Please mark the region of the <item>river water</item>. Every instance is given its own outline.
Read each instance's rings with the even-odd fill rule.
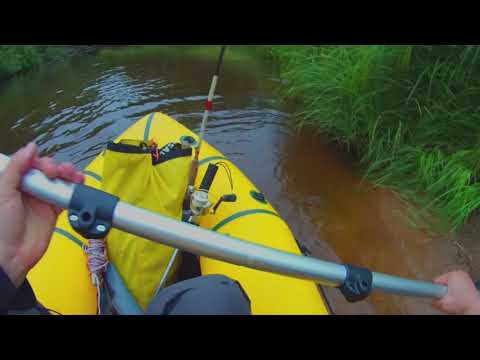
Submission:
[[[314,257],[368,267],[372,270],[417,279],[430,280],[441,272],[455,268],[471,270],[472,256],[480,254],[465,248],[475,243],[471,234],[462,246],[462,237],[441,239],[410,228],[402,217],[402,207],[392,194],[363,183],[351,160],[322,137],[314,136],[307,132],[297,133],[288,125],[295,112],[293,104],[280,104],[278,90],[281,84],[273,63],[257,54],[234,49],[227,53],[206,137],[208,141],[236,163],[265,194],[289,225],[297,239]],[[66,61],[19,76],[0,85],[0,152],[10,153],[30,141],[36,141],[44,155],[49,155],[60,161],[70,161],[80,168],[85,167],[101,150],[106,142],[116,137],[142,116],[153,111],[165,112],[195,131],[199,129],[202,112],[216,56],[184,55],[180,52],[150,51],[133,56],[94,54],[83,54],[71,57]],[[328,288],[325,293],[336,314],[436,314],[429,300],[375,293],[366,301],[349,305],[335,289]]]

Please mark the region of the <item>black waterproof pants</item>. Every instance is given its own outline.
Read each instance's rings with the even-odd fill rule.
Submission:
[[[251,309],[250,300],[239,283],[228,278],[222,275],[209,275],[194,278],[179,282],[162,290],[152,301],[149,306],[146,313],[149,315],[251,315]]]

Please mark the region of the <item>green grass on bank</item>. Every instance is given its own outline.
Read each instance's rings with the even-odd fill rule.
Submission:
[[[66,51],[66,47],[60,46],[38,45],[0,45],[0,80],[10,77],[14,75],[34,68],[44,63],[63,55]]]
[[[405,199],[419,206],[415,214],[425,221],[431,213],[451,230],[459,229],[474,210],[480,207],[480,99],[480,46],[273,46],[270,51],[280,65],[281,75],[287,81],[284,90],[284,96],[301,100],[303,105],[302,116],[296,117],[298,127],[305,127],[326,133],[359,154],[368,180],[379,186],[391,188]]]

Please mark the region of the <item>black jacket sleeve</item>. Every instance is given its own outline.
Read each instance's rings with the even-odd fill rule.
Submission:
[[[22,285],[18,288],[13,284],[8,276],[0,266],[0,314],[7,314],[11,311],[20,311],[38,307],[37,306],[37,300],[31,287],[27,280],[24,281]]]

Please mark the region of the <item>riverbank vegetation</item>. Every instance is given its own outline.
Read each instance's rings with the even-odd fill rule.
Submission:
[[[359,155],[367,179],[377,186],[388,187],[415,206],[416,224],[424,223],[432,214],[451,230],[458,230],[480,205],[480,46],[272,46],[270,52],[280,65],[281,77],[286,80],[283,93],[285,97],[298,99],[302,104],[301,116],[295,116],[296,126],[325,133]]]
[[[1,80],[11,77],[16,74],[36,68],[40,65],[64,56],[69,52],[69,47],[65,46],[41,45],[0,45],[0,80]]]
[[[143,57],[157,57],[160,65],[165,58],[171,61],[180,58],[184,61],[184,59],[192,59],[192,61],[207,61],[216,64],[220,51],[220,45],[130,45],[126,46],[105,47],[98,50],[98,57],[103,60],[111,62],[120,62],[130,61],[134,62]],[[223,66],[226,69],[230,67],[234,68],[238,71],[243,69],[251,71],[256,68],[260,74],[262,72],[260,59],[265,55],[265,48],[260,46],[234,45],[229,45],[227,49]],[[212,74],[215,68],[212,67]]]
[[[106,59],[123,58],[131,57],[136,58],[143,56],[160,56],[164,55],[170,57],[197,58],[211,60],[217,60],[220,50],[220,45],[205,45],[201,46],[197,45],[130,45],[126,46],[106,47],[99,50],[99,56]],[[252,61],[252,55],[261,55],[264,51],[263,47],[242,45],[232,45],[228,47],[228,62]]]

